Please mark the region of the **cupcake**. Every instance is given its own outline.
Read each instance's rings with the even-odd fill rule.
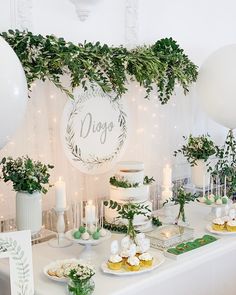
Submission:
[[[230,232],[236,232],[236,220],[231,220],[227,222],[226,229]]]
[[[139,258],[138,258],[135,256],[130,256],[127,260],[125,265],[126,265],[127,270],[132,271],[139,271],[140,269],[140,262]]]
[[[223,218],[217,218],[213,220],[212,225],[212,229],[217,231],[221,231],[224,230],[225,226],[225,224],[224,220],[221,219]]]
[[[115,255],[111,255],[107,263],[108,268],[110,268],[112,270],[120,270],[122,266],[123,260],[122,262],[122,257],[120,255],[116,254]]]
[[[140,264],[143,267],[151,267],[153,263],[153,258],[150,253],[146,252],[147,253],[144,253],[139,256]]]
[[[224,216],[220,218],[224,221],[224,223],[226,229],[227,222],[228,222],[232,219],[228,216]]]
[[[120,252],[120,256],[122,257],[123,264],[125,265],[126,262],[129,256],[129,250],[128,249],[124,249]]]

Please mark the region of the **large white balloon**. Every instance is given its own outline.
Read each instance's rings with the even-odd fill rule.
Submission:
[[[197,83],[197,90],[201,104],[203,108],[213,120],[222,125],[231,129],[236,128],[236,44],[232,44],[221,48],[213,53],[204,63],[200,69],[198,78]]]
[[[27,94],[28,92],[25,74],[21,64],[17,56],[13,50],[5,40],[0,36],[0,149],[3,147],[14,133],[22,120],[25,112],[27,100]]]

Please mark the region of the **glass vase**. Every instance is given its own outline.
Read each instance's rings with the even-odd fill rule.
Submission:
[[[68,286],[69,294],[72,295],[88,295],[92,294],[95,288],[95,284],[93,280],[91,279],[84,281],[76,281],[70,280],[69,284],[68,282]]]
[[[184,204],[180,204],[179,211],[179,212],[176,219],[176,224],[177,224],[181,226],[185,226],[189,225],[189,224],[186,219],[185,210]]]
[[[130,238],[133,242],[134,241],[136,236],[136,231],[134,227],[133,220],[134,219],[129,219],[128,221],[127,230],[127,234]]]

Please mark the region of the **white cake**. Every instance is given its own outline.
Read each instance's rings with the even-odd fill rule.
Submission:
[[[141,203],[142,205],[147,206],[152,212],[152,204],[149,200],[149,185],[144,184],[144,164],[141,162],[119,162],[118,165],[118,170],[113,178],[117,181],[123,182],[127,187],[121,187],[114,185],[110,184],[110,199],[117,202],[122,205],[130,201],[137,203]],[[124,220],[117,220],[118,214],[116,210],[106,207],[105,208],[105,218],[107,222],[112,223],[116,223],[120,222],[125,223],[127,222]],[[134,218],[134,225],[139,226],[139,229],[151,226],[151,221],[146,216],[142,215],[136,215]],[[147,211],[149,216],[152,213]]]

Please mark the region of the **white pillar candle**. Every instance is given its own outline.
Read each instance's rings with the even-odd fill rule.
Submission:
[[[96,219],[95,206],[93,204],[92,200],[89,200],[86,205],[85,208],[85,213],[86,223],[88,223],[90,225],[95,223]]]
[[[63,179],[60,176],[59,179],[55,184],[56,203],[55,207],[57,208],[55,209],[65,209],[67,205],[66,198],[66,189],[65,182],[61,180]]]
[[[172,170],[169,165],[170,164],[166,164],[164,168],[163,169],[163,186],[166,187],[171,187],[172,185]]]

